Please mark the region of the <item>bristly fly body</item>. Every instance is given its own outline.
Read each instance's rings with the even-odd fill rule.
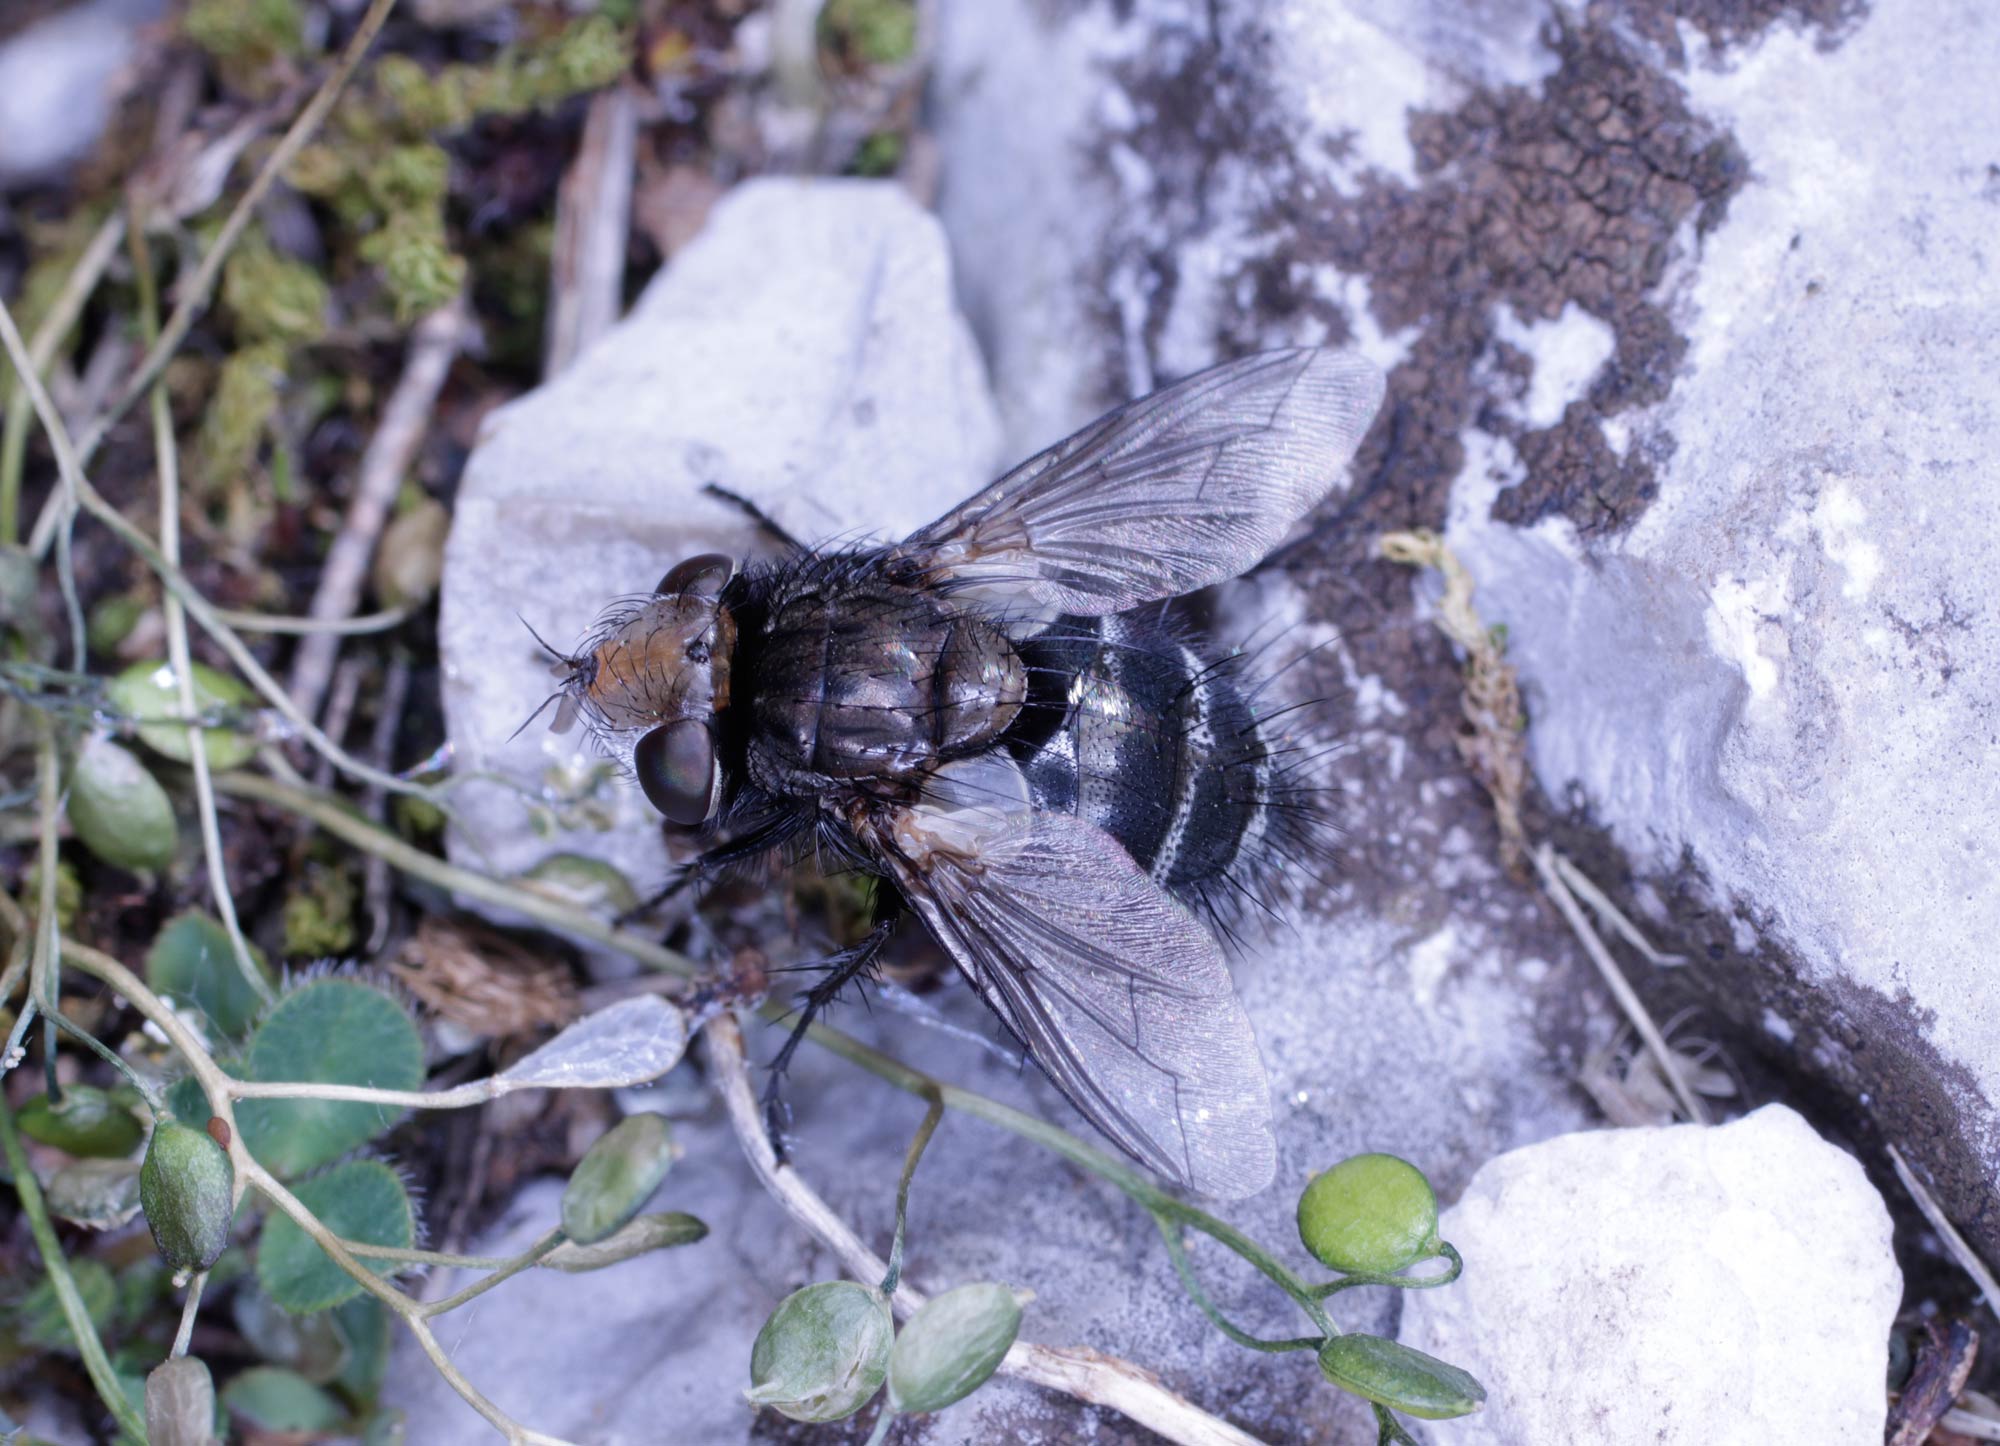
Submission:
[[[888,882],[1067,1098],[1120,1147],[1163,1175],[1203,1193],[1238,1198],[1264,1188],[1276,1169],[1271,1103],[1256,1043],[1214,933],[1272,869],[1310,847],[1327,822],[1310,790],[1297,783],[1241,675],[1211,642],[1166,621],[1163,602],[1243,573],[1264,557],[1339,481],[1383,396],[1380,372],[1351,353],[1302,349],[1257,354],[1209,370],[1111,412],[895,545],[820,550],[793,545],[779,560],[749,564],[711,553],[675,565],[651,595],[615,603],[565,670],[563,713],[581,716],[667,819],[715,836],[686,879],[798,842]],[[805,1002],[805,1020],[874,959],[894,919],[836,960]]]

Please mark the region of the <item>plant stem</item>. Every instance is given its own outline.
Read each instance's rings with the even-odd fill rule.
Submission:
[[[925,1150],[943,1116],[945,1106],[942,1099],[934,1090],[929,1097],[926,1113],[908,1148],[899,1179],[896,1198],[895,1221],[886,1275],[879,1288],[885,1296],[892,1296],[900,1279],[905,1246],[908,1198],[914,1173]]]
[[[1345,1289],[1358,1286],[1385,1286],[1404,1289],[1428,1289],[1450,1284],[1459,1277],[1463,1269],[1463,1257],[1447,1242],[1440,1242],[1436,1258],[1444,1258],[1449,1262],[1447,1270],[1429,1276],[1413,1277],[1397,1274],[1353,1273],[1333,1281],[1311,1287],[1311,1292],[1316,1299],[1323,1300]]]
[[[184,1356],[188,1349],[194,1324],[209,1272],[200,1270],[192,1276],[189,1282],[178,1329],[168,1359]]]
[[[495,1270],[508,1266],[521,1257],[481,1256],[368,1244],[343,1237],[343,1243],[354,1256],[367,1259],[382,1259],[404,1264],[437,1266],[441,1268]]]
[[[348,618],[331,619],[263,614],[230,609],[216,608],[216,616],[227,625],[242,632],[294,635],[325,633],[344,635],[369,634],[391,630],[413,616],[413,609],[395,608]]]
[[[39,1254],[49,1275],[57,1299],[99,1398],[123,1428],[141,1442],[148,1440],[144,1421],[122,1388],[63,1255],[41,1193],[39,1182],[20,1142],[4,1092],[0,1090],[0,1146],[14,1178],[14,1185]]]
[[[1276,1353],[1319,1349],[1326,1337],[1320,1336],[1273,1340],[1260,1337],[1237,1326],[1225,1316],[1208,1295],[1195,1273],[1176,1224],[1156,1212],[1154,1219],[1175,1270],[1185,1290],[1214,1325],[1236,1344],[1261,1352]]]
[[[209,634],[253,687],[298,730],[299,735],[334,766],[353,777],[390,791],[441,802],[438,790],[411,783],[353,758],[301,711],[283,687],[267,672],[178,566],[167,560],[142,530],[133,525],[88,482],[62,419],[36,376],[25,373],[25,383],[56,457],[66,492],[146,561],[170,593],[182,600],[189,615]],[[4,301],[0,301],[0,340],[19,368],[25,353],[18,331]]]
[[[77,1040],[112,1066],[139,1093],[156,1121],[166,1116],[167,1112],[160,1096],[125,1060],[84,1029],[59,1013],[44,1015],[56,1028]]]
[[[435,1302],[421,1304],[418,1308],[424,1318],[444,1314],[483,1294],[515,1275],[535,1265],[563,1242],[565,1237],[561,1228],[557,1227],[544,1234],[522,1254],[507,1261],[479,1280],[452,1295]]]
[[[690,979],[699,972],[691,960],[638,934],[618,928],[604,918],[526,890],[515,883],[453,865],[414,846],[354,812],[343,801],[326,794],[241,772],[222,775],[216,782],[223,793],[271,804],[309,819],[332,834],[419,879],[484,903],[514,910],[552,928],[613,947],[653,969]]]
[[[227,876],[206,742],[200,730],[190,724],[186,734],[211,895],[231,943],[235,965],[256,998],[269,1005],[276,993],[253,959],[239,922]],[[165,383],[151,387],[150,410],[159,489],[160,550],[168,565],[180,567],[180,496],[177,446]],[[181,711],[190,718],[198,713],[184,604],[170,591],[162,602],[171,668],[175,674]],[[159,331],[155,274],[139,217],[128,231],[137,285],[141,331],[149,342],[157,343]]]

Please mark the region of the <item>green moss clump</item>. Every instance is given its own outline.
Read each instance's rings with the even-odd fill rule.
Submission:
[[[357,935],[355,916],[358,894],[352,878],[340,869],[312,868],[306,887],[289,894],[282,909],[283,951],[288,957],[317,959],[345,955],[353,950]]]
[[[293,347],[317,342],[325,333],[329,295],[326,283],[314,268],[276,253],[261,232],[253,229],[237,245],[224,268],[222,299],[232,318],[239,340],[252,343],[268,342]]]
[[[306,46],[306,13],[298,0],[193,0],[184,23],[188,38],[234,72],[252,72],[283,56],[298,56]]]
[[[398,212],[442,206],[448,191],[450,158],[441,147],[430,143],[393,146],[373,160],[363,178],[370,197],[381,210],[392,215]]]
[[[408,322],[447,303],[463,286],[468,268],[465,259],[450,249],[441,215],[434,211],[409,211],[392,216],[382,228],[364,239],[358,251],[363,260],[381,269],[399,320]]]
[[[818,32],[821,46],[848,61],[874,65],[894,65],[909,59],[915,51],[917,35],[917,13],[912,0],[829,0],[820,13]]]
[[[286,349],[276,342],[260,342],[239,349],[225,360],[216,380],[214,394],[202,421],[200,453],[204,478],[213,487],[220,487],[249,468],[255,461],[267,424],[278,408],[287,361]]]

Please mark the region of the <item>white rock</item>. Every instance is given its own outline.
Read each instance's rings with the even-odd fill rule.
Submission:
[[[0,190],[51,177],[60,167],[81,158],[97,140],[125,83],[124,69],[134,55],[137,28],[158,18],[164,7],[160,0],[91,0],[45,17],[0,44]]]
[[[1770,1105],[1727,1126],[1597,1131],[1543,1141],[1489,1161],[1441,1222],[1442,1233],[1467,1259],[1463,1277],[1448,1288],[1407,1293],[1400,1340],[1475,1372],[1490,1393],[1483,1413],[1437,1428],[1435,1439],[1460,1446],[1697,1446],[1783,1440],[1826,1446],[1880,1446],[1885,1420],[1884,1347],[1902,1294],[1888,1214],[1856,1160],[1821,1139],[1790,1109]]]
[[[448,730],[459,769],[511,781],[468,780],[454,796],[463,826],[451,834],[453,856],[506,873],[564,849],[612,862],[644,893],[662,882],[669,862],[656,815],[637,791],[611,778],[580,728],[558,737],[541,720],[510,737],[554,686],[523,619],[558,648],[571,647],[613,597],[650,590],[674,562],[708,550],[743,554],[759,544],[744,513],[701,492],[712,481],[751,497],[793,534],[811,540],[835,533],[901,536],[994,475],[998,434],[979,359],[952,302],[949,266],[937,225],[891,183],[762,180],[739,187],[715,210],[704,231],[644,293],[630,318],[554,382],[492,416],[468,464],[447,549],[440,631]],[[533,828],[527,799],[539,797],[561,815],[554,830]]]

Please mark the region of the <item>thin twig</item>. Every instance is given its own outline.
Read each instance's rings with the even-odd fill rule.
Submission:
[[[325,559],[308,613],[321,623],[349,619],[359,604],[377,543],[397,494],[426,434],[433,409],[452,364],[463,345],[471,320],[463,294],[420,321],[412,333],[405,368],[383,411],[360,462],[347,511]],[[287,688],[303,714],[316,718],[339,651],[341,635],[331,629],[307,634],[295,654]]]
[[[409,608],[393,608],[354,617],[325,619],[264,614],[216,607],[215,614],[225,624],[241,632],[293,635],[326,633],[351,636],[387,631],[399,626],[413,614]]]
[[[639,99],[630,88],[620,85],[601,90],[590,102],[577,152],[559,185],[544,363],[545,380],[566,370],[578,355],[617,321],[623,291],[635,170]]]
[[[321,85],[274,148],[231,211],[195,272],[180,287],[180,298],[160,335],[105,412],[83,434],[78,449],[79,468],[87,465],[108,432],[150,386],[172,358],[210,298],[228,256],[273,184],[318,131],[394,6],[396,0],[372,0],[347,45]],[[37,556],[43,555],[60,519],[60,508],[43,508],[30,545]]]
[[[1257,1446],[1257,1440],[1165,1388],[1154,1376],[1131,1363],[1087,1348],[1057,1348],[1017,1341],[999,1368],[1003,1373],[1114,1410],[1181,1446]],[[778,1162],[767,1135],[748,1075],[741,1034],[733,1017],[726,1013],[709,1022],[704,1033],[717,1084],[741,1148],[761,1183],[793,1218],[836,1254],[851,1277],[873,1284],[885,1278],[887,1267],[790,1165]],[[925,1297],[903,1282],[891,1298],[896,1315],[906,1318],[923,1304]]]
[[[1954,1226],[1933,1195],[1917,1176],[1895,1144],[1887,1144],[1886,1149],[1896,1173],[1951,1255],[1978,1287],[1990,1310],[2000,1316],[2000,1280]]]
[[[1631,919],[1578,867],[1564,855],[1557,853],[1555,860],[1557,869],[1566,884],[1593,909],[1604,923],[1627,942],[1648,963],[1656,967],[1675,967],[1687,964],[1685,956],[1665,953],[1656,948]]]
[[[190,724],[185,735],[195,785],[197,810],[211,895],[232,947],[235,965],[255,997],[268,1004],[276,993],[251,953],[238,918],[228,881],[206,739],[202,730]],[[177,448],[167,388],[162,382],[152,388],[149,400],[158,481],[160,550],[168,565],[180,567],[180,493]],[[183,714],[191,718],[198,713],[185,609],[181,600],[170,591],[162,601],[169,656]],[[158,334],[156,277],[142,227],[135,226],[130,233],[142,331],[150,340]]]
[[[1649,1050],[1691,1121],[1703,1124],[1711,1123],[1709,1113],[1685,1079],[1679,1056],[1670,1049],[1651,1016],[1605,946],[1562,877],[1553,845],[1543,842],[1530,855],[1544,888],[1580,941],[1624,1013]]]

